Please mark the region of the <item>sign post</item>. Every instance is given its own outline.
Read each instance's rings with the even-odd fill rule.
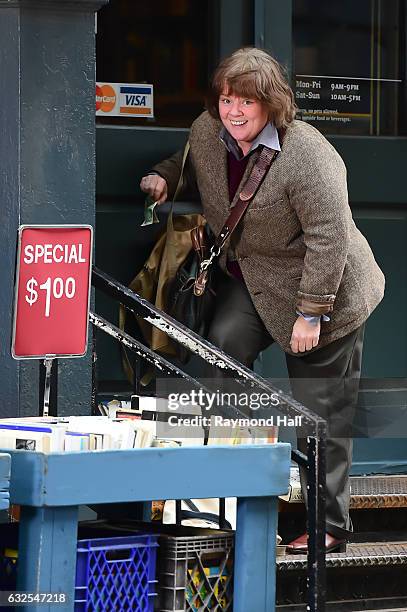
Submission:
[[[51,389],[51,374],[53,362],[53,359],[44,359],[45,373],[44,395],[43,412],[43,416],[49,416],[50,395]]]
[[[84,225],[36,226],[20,226],[19,232],[12,346],[12,356],[16,359],[44,359],[45,377],[43,415],[48,416],[51,386],[51,372],[53,360],[57,357],[71,358],[85,356],[87,348],[93,230],[91,226]]]

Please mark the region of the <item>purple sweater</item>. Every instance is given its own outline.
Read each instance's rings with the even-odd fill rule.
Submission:
[[[229,150],[227,154],[228,172],[228,178],[229,198],[231,203],[232,201],[246,169],[249,158],[249,155],[238,161],[236,158]],[[237,261],[231,261],[227,260],[227,269],[237,279],[244,282],[243,276],[239,265]]]

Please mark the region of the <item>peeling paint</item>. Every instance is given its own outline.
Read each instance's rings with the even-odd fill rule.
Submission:
[[[223,369],[229,369],[230,366],[224,361],[220,359],[194,339],[189,337],[181,331],[176,329],[162,318],[158,316],[152,317],[147,316],[143,317],[145,321],[153,325],[164,332],[169,336],[196,354],[197,354],[209,363]]]
[[[131,350],[141,358],[146,360],[161,372],[169,372],[175,375],[192,381],[199,384],[181,370],[163,358],[157,356],[151,351],[123,332],[113,325],[91,312],[89,314],[89,318],[92,324],[112,337]]]

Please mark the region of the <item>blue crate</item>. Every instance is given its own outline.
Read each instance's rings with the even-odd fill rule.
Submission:
[[[135,535],[133,536],[78,540],[78,546],[75,591],[75,612],[112,612],[112,610],[131,610],[135,612],[153,612],[154,606],[154,598],[157,594],[156,583],[156,571],[157,535]]]

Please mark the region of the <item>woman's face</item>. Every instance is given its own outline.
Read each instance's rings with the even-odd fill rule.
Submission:
[[[265,126],[268,121],[268,114],[267,109],[263,103],[256,99],[248,99],[224,92],[219,97],[219,113],[222,123],[228,131],[235,139],[241,147],[244,153],[249,148],[251,143]]]

